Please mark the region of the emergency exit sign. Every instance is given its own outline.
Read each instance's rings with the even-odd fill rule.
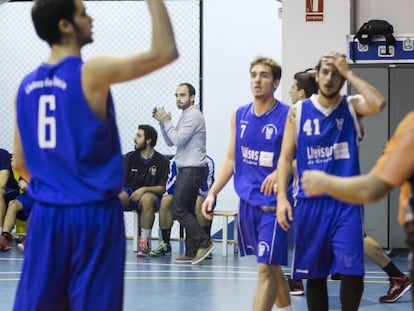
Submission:
[[[323,21],[324,13],[324,1],[322,0],[305,0],[306,2],[306,15],[305,20],[308,22],[319,22]]]

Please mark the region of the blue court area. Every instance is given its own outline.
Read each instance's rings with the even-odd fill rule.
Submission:
[[[221,243],[216,243],[212,259],[208,259],[196,266],[173,263],[173,259],[179,256],[184,250],[183,242],[173,241],[172,257],[149,258],[137,258],[132,250],[132,241],[128,240],[127,256],[125,270],[125,280],[124,311],[130,311],[139,310],[154,311],[168,310],[173,311],[191,310],[204,311],[252,310],[252,302],[257,280],[256,276],[255,259],[252,255],[242,258],[232,252],[233,248],[229,246],[229,253],[227,257],[221,255]],[[412,310],[411,300],[409,292],[397,302],[392,304],[378,304],[378,297],[384,295],[388,289],[388,280],[384,272],[368,260],[366,260],[366,270],[365,287],[360,309],[376,311],[387,310],[403,311]],[[0,311],[11,311],[22,264],[22,252],[15,247],[9,252],[0,252]],[[339,293],[339,283],[332,281],[328,283],[330,295],[330,310],[340,310]],[[306,310],[306,302],[304,296],[291,298],[295,310]],[[402,271],[407,272],[407,257],[392,257],[394,262]],[[152,246],[155,247],[158,241],[152,241]],[[285,267],[285,271],[289,272],[289,267]]]

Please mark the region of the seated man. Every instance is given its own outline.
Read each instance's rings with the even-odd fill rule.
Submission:
[[[150,256],[158,257],[159,256],[167,256],[171,254],[170,236],[174,218],[173,219],[172,202],[177,172],[174,158],[170,162],[170,171],[168,176],[168,180],[166,184],[166,192],[162,198],[159,211],[159,226],[161,231],[162,239],[160,243],[150,254]],[[210,187],[214,181],[214,163],[211,157],[207,156],[207,163],[206,167],[207,171],[205,181],[199,190],[195,208],[195,212],[198,222],[208,235],[211,236],[211,229],[212,221],[204,218],[201,211],[201,207],[205,197]],[[185,256],[176,259],[176,262],[185,263],[185,260],[179,260],[188,257],[188,263],[192,263],[190,259],[195,257],[196,247],[189,245],[186,238],[186,251]]]
[[[26,193],[27,183],[23,179],[19,179],[19,185],[22,193],[17,196],[16,199],[10,201],[8,206],[3,225],[3,231],[0,237],[0,250],[7,251],[12,248],[13,235],[12,237],[11,232],[16,223],[16,219],[23,221],[27,221],[29,217],[34,202],[30,196]],[[24,249],[24,243],[25,242],[21,243],[19,248]]]
[[[159,206],[161,196],[165,191],[165,185],[168,177],[169,161],[166,157],[153,149],[157,141],[157,132],[151,125],[139,125],[135,140],[135,150],[125,155],[125,181],[123,190],[119,195],[125,210],[133,210],[137,209],[140,214],[140,224],[141,230],[140,234],[141,238],[138,247],[137,257],[141,257],[149,255],[149,240],[155,216],[155,213]]]
[[[16,198],[19,193],[19,187],[17,182],[13,174],[11,163],[11,157],[10,153],[6,150],[0,148],[0,234],[3,230],[2,227],[4,220],[8,203],[12,200]]]

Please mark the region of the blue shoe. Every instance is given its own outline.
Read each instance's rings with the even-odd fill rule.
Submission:
[[[150,256],[154,257],[169,256],[171,255],[171,245],[162,241],[161,241],[157,247],[152,251],[150,252]]]

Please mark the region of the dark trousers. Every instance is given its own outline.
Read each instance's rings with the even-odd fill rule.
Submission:
[[[199,224],[196,217],[195,210],[195,205],[199,189],[205,179],[206,171],[205,167],[185,167],[180,169],[179,167],[176,182],[173,197],[172,207],[174,216],[186,230],[186,255],[191,257],[195,256],[198,248],[207,247],[210,242],[210,238]]]

